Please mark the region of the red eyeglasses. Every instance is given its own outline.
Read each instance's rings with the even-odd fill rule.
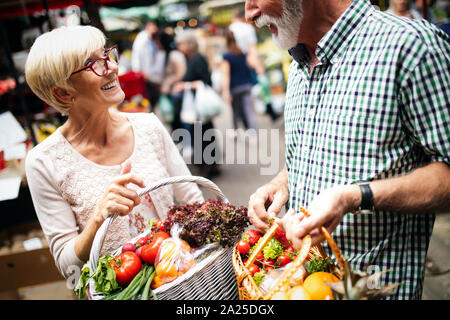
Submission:
[[[87,69],[91,69],[97,76],[102,77],[106,75],[108,70],[108,61],[114,62],[116,64],[120,63],[119,62],[119,57],[120,59],[119,52],[117,46],[113,46],[105,51],[105,57],[103,58],[99,58],[94,60],[84,67],[72,73],[71,75],[73,75],[77,73]]]

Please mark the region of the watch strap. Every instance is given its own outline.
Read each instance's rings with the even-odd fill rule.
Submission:
[[[362,182],[357,184],[360,188],[362,196],[361,197],[361,203],[358,212],[364,214],[372,213],[374,210],[374,200],[373,193],[368,182]]]

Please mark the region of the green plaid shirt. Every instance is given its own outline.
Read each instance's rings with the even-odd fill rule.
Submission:
[[[302,44],[290,50],[294,60],[290,66],[285,108],[286,162],[289,174],[290,206],[297,210],[302,206],[306,207],[319,192],[332,186],[387,178],[404,174],[435,161],[450,163],[450,57],[450,40],[444,33],[425,21],[415,21],[376,11],[367,0],[355,0],[352,4],[318,43],[316,54],[320,62],[309,76],[306,50]],[[403,283],[390,298],[399,299],[421,299],[424,274],[424,264],[435,217],[432,212],[417,215],[375,210],[373,214],[365,215],[346,214],[332,235],[353,269],[365,270],[368,265],[378,266],[380,270],[393,270],[381,277],[381,285],[397,282]],[[332,256],[331,250],[324,244],[325,249]]]

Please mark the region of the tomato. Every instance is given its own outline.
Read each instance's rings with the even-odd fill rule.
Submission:
[[[287,253],[297,254],[296,253],[296,251],[290,243],[289,245],[288,245],[284,248],[284,252]]]
[[[284,266],[290,262],[291,260],[289,255],[283,254],[278,257],[276,261],[276,265],[280,266],[280,267]]]
[[[255,263],[256,265],[261,266],[262,261],[264,260],[264,256],[262,252],[260,252],[256,257]]]
[[[164,240],[170,238],[170,235],[165,232],[160,231],[158,232],[150,235],[150,243],[143,246],[142,247],[140,254],[142,261],[148,264],[154,264],[159,249],[161,245]]]
[[[141,238],[137,240],[136,245],[139,246],[143,246],[147,244],[148,242],[148,238],[146,237],[141,237]]]
[[[268,272],[275,269],[273,268],[275,267],[270,266],[265,266],[264,269]]]
[[[248,253],[250,249],[250,245],[248,241],[244,240],[240,240],[237,244],[237,250],[242,254],[246,254]]]
[[[161,231],[165,231],[164,223],[162,221],[158,221],[156,225],[156,228]]]
[[[268,267],[272,267],[272,270],[275,264],[275,260],[269,259],[270,260],[263,259],[262,262],[262,267],[268,270],[269,270]]]
[[[251,274],[252,276],[256,275],[254,274],[260,271],[259,267],[254,264],[253,264],[249,266],[248,270]]]
[[[278,229],[275,234],[274,237],[276,239],[281,243],[284,245],[288,245],[289,244],[289,240],[286,238],[286,234],[285,231]]]
[[[113,267],[116,273],[116,277],[118,284],[122,287],[126,287],[140,271],[142,266],[142,262],[137,254],[133,252],[129,251],[122,253],[113,260],[111,261],[110,266]]]
[[[154,218],[153,223],[151,230],[153,232],[161,231],[165,231],[164,224],[161,220],[155,219]]]
[[[248,237],[249,244],[252,246],[256,244],[261,237],[261,235],[257,230],[251,229],[247,229],[244,234]]]

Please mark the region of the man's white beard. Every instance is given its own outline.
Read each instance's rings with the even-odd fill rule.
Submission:
[[[262,28],[263,26],[273,24],[277,29],[277,34],[272,34],[272,40],[274,41],[275,45],[282,49],[288,49],[297,46],[300,27],[303,17],[302,4],[302,0],[283,0],[283,12],[280,18],[276,18],[266,14],[262,15],[255,21],[255,25],[259,28]]]

